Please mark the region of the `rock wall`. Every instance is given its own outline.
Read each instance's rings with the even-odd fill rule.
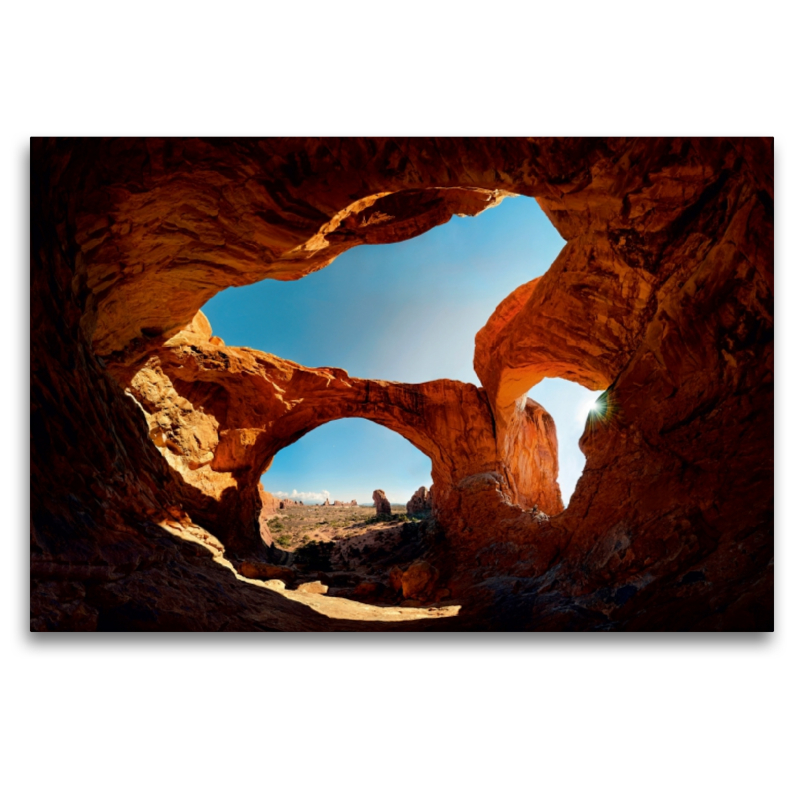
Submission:
[[[272,536],[267,523],[282,507],[282,502],[264,490],[260,483],[257,486],[260,504],[260,509],[257,524],[260,538],[266,546],[271,547],[273,544]]]
[[[264,628],[263,594],[226,577],[223,600],[203,586],[220,569],[174,532],[200,523],[232,553],[256,551],[260,545],[258,479],[276,452],[328,419],[361,415],[398,430],[434,461],[435,511],[444,530],[435,565],[466,605],[454,627],[685,629],[764,629],[772,626],[773,233],[772,141],[751,139],[419,139],[267,140],[33,140],[31,174],[31,525],[32,623],[36,628],[219,628],[235,617]],[[287,281],[322,268],[352,245],[405,240],[459,214],[477,214],[511,192],[535,197],[568,244],[547,273],[504,300],[476,338],[475,366],[482,388],[445,380],[412,386],[352,378],[340,370],[313,370],[244,348],[226,348],[196,312],[217,290],[270,277]],[[547,411],[523,397],[543,377],[566,377],[606,392],[607,412],[581,438],[588,465],[567,510],[560,513],[554,427]],[[273,627],[331,627],[331,622],[283,607],[269,617]]]

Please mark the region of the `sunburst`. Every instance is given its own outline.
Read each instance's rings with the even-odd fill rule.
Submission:
[[[597,397],[589,409],[587,417],[587,423],[590,432],[595,432],[601,424],[606,425],[614,419],[616,412],[616,407],[612,396],[609,390],[607,390]]]

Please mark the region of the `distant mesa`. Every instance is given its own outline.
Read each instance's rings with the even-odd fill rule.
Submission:
[[[287,498],[281,500],[279,505],[280,509],[290,508],[288,507],[302,506],[304,505],[303,501],[299,500],[295,500]]]
[[[382,514],[389,515],[391,514],[391,506],[383,490],[378,489],[373,492],[372,498],[374,502],[377,516]]]
[[[407,513],[412,514],[429,513],[432,509],[432,494],[426,487],[421,486],[414,494],[406,505]]]

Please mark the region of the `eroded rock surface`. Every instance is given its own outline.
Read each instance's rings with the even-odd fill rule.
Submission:
[[[373,499],[375,510],[377,515],[391,515],[391,506],[383,490],[378,489],[373,492]]]
[[[542,408],[529,400],[528,414],[520,418],[518,447],[504,461],[498,458],[492,414],[484,392],[469,384],[444,380],[414,385],[354,378],[341,369],[305,367],[255,350],[212,344],[210,327],[200,311],[191,325],[171,338],[135,375],[128,392],[148,417],[152,440],[182,480],[181,505],[196,522],[214,531],[235,556],[252,556],[259,543],[252,524],[263,502],[260,478],[279,451],[323,423],[346,417],[368,418],[401,434],[431,458],[436,494],[436,513],[454,538],[454,546],[471,549],[482,544],[482,526],[472,524],[478,513],[490,517],[501,506],[513,516],[536,501],[553,514],[563,509],[557,484],[557,449],[553,422]],[[153,421],[156,412],[166,419],[185,418],[193,425],[198,417],[214,434],[201,439],[191,435],[191,427],[167,442]],[[373,496],[378,514],[391,514],[390,503],[379,489]],[[261,539],[270,541],[262,523]]]
[[[268,520],[274,516],[283,506],[283,502],[264,490],[261,484],[257,483],[256,488],[257,488],[260,504],[260,509],[258,519],[258,529],[261,540],[268,546],[271,546],[273,542],[272,536],[268,526]]]
[[[433,594],[439,575],[439,571],[425,560],[418,560],[411,564],[402,574],[400,582],[404,598],[423,601],[429,599]]]
[[[418,489],[406,505],[407,513],[411,515],[430,512],[432,509],[432,497],[427,488],[423,486]]]
[[[773,167],[771,139],[607,139],[31,140],[31,613],[35,629],[313,629],[393,626],[540,629],[769,629],[772,624],[773,486]],[[244,348],[226,348],[197,311],[216,291],[269,277],[288,281],[318,270],[354,244],[401,241],[461,214],[477,214],[510,193],[535,196],[567,244],[548,272],[507,297],[476,338],[475,367],[483,387],[442,380],[416,386],[355,379],[338,369],[314,370]],[[320,610],[337,598],[307,595],[303,602],[230,572],[215,549],[262,555],[259,518],[266,504],[256,485],[275,453],[317,425],[342,416],[365,416],[398,431],[433,458],[436,531],[425,560],[440,572],[437,585],[464,604],[457,617],[365,615],[333,619]],[[561,513],[553,420],[524,394],[543,377],[566,377],[607,392],[608,411],[580,440],[588,462],[567,510]]]

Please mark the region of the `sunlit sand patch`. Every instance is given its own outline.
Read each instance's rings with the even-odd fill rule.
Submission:
[[[167,519],[160,523],[160,527],[171,534],[186,541],[201,545],[210,552],[215,562],[231,571],[238,580],[276,593],[292,601],[300,603],[329,618],[343,620],[385,622],[397,622],[427,619],[437,619],[457,616],[462,606],[456,605],[427,608],[397,607],[375,606],[340,597],[332,597],[322,594],[309,594],[294,590],[286,590],[284,582],[277,580],[262,580],[247,578],[237,572],[233,565],[224,555],[224,547],[220,541],[207,531],[184,517],[180,520]]]

